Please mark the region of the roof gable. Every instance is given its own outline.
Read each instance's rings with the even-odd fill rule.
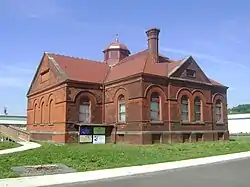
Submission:
[[[170,78],[171,77],[182,78],[182,79],[191,80],[204,83],[208,83],[211,84],[210,80],[199,66],[193,58],[194,57],[190,56],[184,59],[184,60],[180,62],[179,66],[178,66],[169,73]]]
[[[54,59],[50,57],[47,53],[44,53],[40,62],[36,70],[36,72],[33,78],[28,91],[27,94],[28,95],[32,94],[31,93],[40,89],[43,89],[54,84],[59,81],[62,81],[67,79],[67,77],[64,71],[62,71],[60,67]]]
[[[56,54],[49,54],[49,56],[53,58],[58,64],[63,72],[65,72],[69,80],[81,81],[85,82],[98,83],[102,83],[109,70],[109,67],[107,63],[90,60],[86,59],[78,58],[67,56]]]

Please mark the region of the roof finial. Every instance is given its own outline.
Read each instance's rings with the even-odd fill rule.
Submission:
[[[119,35],[117,33],[115,36],[115,41],[118,42],[119,42]]]

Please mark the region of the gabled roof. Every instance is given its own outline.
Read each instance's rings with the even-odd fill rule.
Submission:
[[[59,69],[61,74],[65,75],[66,79],[76,81],[80,81],[94,83],[104,83],[110,82],[141,73],[155,75],[165,77],[169,77],[181,67],[186,61],[193,57],[188,57],[181,60],[177,61],[172,60],[160,54],[159,57],[159,63],[153,63],[153,59],[149,56],[148,50],[145,50],[138,53],[129,56],[125,58],[113,66],[109,66],[106,62],[96,61],[80,58],[76,58],[74,57],[51,53],[45,53],[53,63],[51,64],[59,66],[57,69]],[[208,80],[212,83],[211,84],[219,86],[223,86],[223,85],[211,79]]]
[[[88,82],[97,83],[102,83],[104,78],[108,72],[109,68],[109,66],[105,63],[100,62],[86,59],[78,58],[67,56],[56,54],[51,53],[47,53],[47,55],[55,60],[60,67],[65,73],[67,75],[68,79],[72,80]]]

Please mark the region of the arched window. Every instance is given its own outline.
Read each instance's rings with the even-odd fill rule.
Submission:
[[[34,119],[34,123],[37,123],[37,104],[35,104],[34,107],[34,117],[33,115]]]
[[[118,99],[118,121],[121,122],[125,122],[126,120],[126,110],[125,99],[123,95],[121,95]]]
[[[158,93],[152,93],[151,97],[150,98],[150,120],[153,121],[160,121],[160,97]]]
[[[41,123],[44,123],[44,111],[45,107],[44,106],[44,102],[42,102],[41,107]]]
[[[49,102],[49,107],[48,105],[49,109],[49,114],[48,119],[49,123],[54,121],[53,120],[52,117],[53,119],[53,100],[52,98]]]
[[[194,121],[201,121],[201,101],[199,97],[195,97],[194,102]]]
[[[181,101],[181,117],[182,121],[189,121],[189,101],[187,96],[182,96]]]
[[[90,123],[90,102],[89,98],[85,97],[83,98],[82,98],[80,103],[79,110],[79,122],[86,123]]]
[[[222,104],[221,100],[217,100],[215,106],[215,113],[216,117],[215,115],[216,121],[217,122],[222,122],[223,121],[222,116]]]

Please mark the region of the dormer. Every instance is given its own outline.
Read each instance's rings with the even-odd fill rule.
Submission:
[[[130,51],[128,50],[127,46],[121,43],[120,43],[118,38],[116,38],[114,42],[112,42],[108,47],[107,46],[103,52],[104,54],[104,61],[110,65],[111,66],[117,63],[123,59],[129,56],[130,55]]]

